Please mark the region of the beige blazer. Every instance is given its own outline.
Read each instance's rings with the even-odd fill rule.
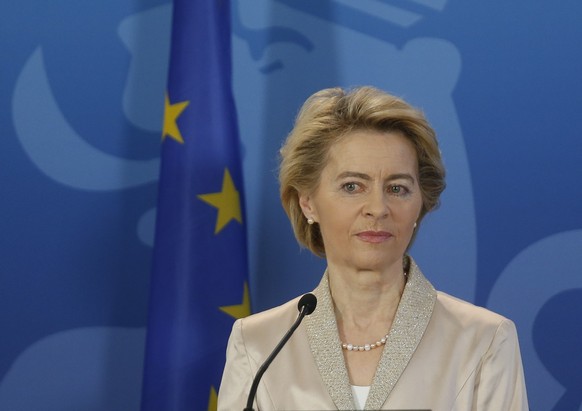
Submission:
[[[515,326],[510,320],[485,309],[436,291],[411,259],[408,279],[364,409],[456,411],[527,411],[528,407],[521,359]],[[337,328],[327,275],[325,275],[314,293],[319,301],[315,312],[306,318],[263,376],[257,392],[254,410],[354,410],[354,403]],[[297,317],[297,298],[279,307],[236,321],[227,347],[227,359],[218,398],[218,411],[244,410],[253,379],[258,369]]]

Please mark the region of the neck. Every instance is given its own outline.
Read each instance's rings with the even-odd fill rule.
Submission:
[[[391,324],[394,317],[403,292],[406,280],[401,262],[383,271],[355,269],[348,269],[330,264],[328,270],[330,289],[335,306],[335,313],[337,319],[341,326],[365,330],[377,324]]]

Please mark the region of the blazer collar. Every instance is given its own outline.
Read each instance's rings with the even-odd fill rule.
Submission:
[[[377,368],[366,404],[366,409],[380,409],[385,402],[416,349],[430,320],[436,299],[436,291],[430,283],[423,275],[413,260],[410,257],[407,282],[392,325],[387,342]],[[307,333],[311,350],[323,381],[333,401],[339,410],[353,409],[354,405],[348,374],[343,355],[334,312],[334,307],[329,288],[327,271],[314,292],[318,300],[317,308],[314,313],[305,319]]]

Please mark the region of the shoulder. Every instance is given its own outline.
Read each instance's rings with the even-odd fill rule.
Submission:
[[[238,330],[242,339],[247,346],[257,343],[264,344],[276,343],[285,333],[290,327],[298,316],[298,310],[297,305],[300,297],[297,297],[279,306],[257,313],[236,321],[233,328]]]
[[[407,287],[411,294],[416,294],[412,300],[416,308],[430,310],[430,319],[428,327],[439,330],[437,334],[442,336],[443,332],[459,333],[466,335],[475,334],[476,337],[484,337],[486,333],[492,336],[501,328],[514,329],[513,323],[505,317],[483,307],[477,306],[471,303],[450,295],[444,292],[435,290],[431,283],[427,280],[414,260],[409,256],[409,283]],[[430,304],[425,304],[422,308],[422,303],[430,300]]]
[[[509,321],[507,318],[486,308],[475,305],[469,302],[450,295],[441,291],[437,291],[437,299],[435,305],[435,310],[439,310],[443,314],[453,317],[467,325],[474,323],[479,323],[497,325],[505,321]]]
[[[496,339],[499,342],[509,339],[516,340],[517,335],[514,323],[509,319],[484,307],[477,306],[471,303],[442,292],[438,291],[433,313],[432,321],[441,329],[447,329],[453,332],[465,335],[468,338],[473,338],[491,342]]]

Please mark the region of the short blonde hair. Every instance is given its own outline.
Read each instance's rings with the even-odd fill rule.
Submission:
[[[364,129],[386,132],[399,132],[413,144],[417,155],[418,163],[419,184],[423,202],[418,224],[429,211],[438,207],[440,195],[445,188],[445,172],[434,131],[422,113],[401,99],[375,88],[367,86],[346,90],[339,88],[329,88],[317,92],[307,99],[297,116],[294,127],[280,151],[281,158],[279,171],[280,193],[282,204],[289,218],[298,242],[319,256],[325,256],[325,248],[318,224],[309,225],[302,212],[299,202],[299,196],[303,193],[312,193],[318,186],[321,174],[328,161],[328,154],[331,146],[348,133]]]

